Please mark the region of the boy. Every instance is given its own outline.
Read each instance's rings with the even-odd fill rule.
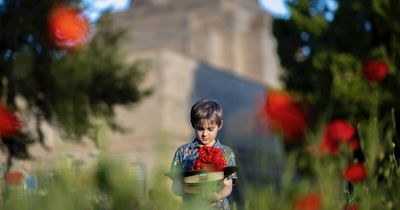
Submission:
[[[185,172],[193,170],[195,160],[199,155],[198,150],[203,147],[213,147],[218,148],[221,150],[226,161],[226,166],[234,166],[236,165],[234,153],[230,148],[220,143],[220,141],[216,139],[218,132],[223,126],[222,113],[222,109],[216,101],[204,99],[197,102],[192,106],[190,116],[191,120],[191,124],[194,129],[196,137],[193,142],[183,145],[176,150],[171,166],[171,171],[176,171]],[[224,178],[222,188],[216,192],[201,193],[202,198],[206,200],[210,203],[210,209],[221,210],[230,210],[228,199],[226,198],[232,193],[232,186],[236,183],[237,177],[236,172]],[[173,192],[183,198],[183,206],[187,205],[190,199],[195,196],[200,196],[182,188],[182,180],[180,179],[174,178],[172,188]]]

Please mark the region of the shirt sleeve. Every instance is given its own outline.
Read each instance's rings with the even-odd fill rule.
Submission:
[[[181,170],[181,161],[182,163],[181,156],[181,150],[182,149],[178,148],[175,153],[170,168],[170,174],[173,179],[179,178],[178,174],[180,174]]]
[[[228,148],[227,151],[227,166],[235,166],[237,165],[236,162],[234,153],[233,153],[232,149]],[[238,178],[236,172],[226,178],[231,179],[232,179],[234,185],[236,183]]]
[[[181,148],[178,148],[174,155],[174,157],[172,161],[170,169],[169,176],[173,182],[172,185],[172,189],[173,193],[179,196],[182,196],[183,194],[183,190],[181,174],[181,169],[182,155]]]

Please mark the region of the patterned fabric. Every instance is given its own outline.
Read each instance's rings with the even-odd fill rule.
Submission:
[[[198,151],[200,147],[198,141],[194,140],[193,142],[185,144],[178,148],[174,156],[171,166],[171,171],[190,171],[194,164],[194,162],[198,156]],[[216,142],[213,146],[217,148],[221,149],[225,158],[227,162],[227,166],[236,166],[235,156],[231,148],[220,143],[217,139]],[[218,201],[217,204],[210,209],[214,210],[228,210],[230,209],[228,200],[229,199],[225,198]],[[232,179],[233,184],[236,183],[237,177],[236,172],[226,178]],[[182,197],[185,204],[186,197],[190,197],[189,195],[186,194]]]

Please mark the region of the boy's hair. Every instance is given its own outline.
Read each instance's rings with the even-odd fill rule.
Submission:
[[[192,128],[193,127],[194,128],[202,123],[202,120],[209,120],[214,123],[215,123],[220,127],[222,124],[222,109],[220,105],[216,101],[207,99],[202,99],[194,104],[191,109],[190,115]]]

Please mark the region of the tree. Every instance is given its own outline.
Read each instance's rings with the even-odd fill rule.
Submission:
[[[310,125],[313,130],[324,120],[343,118],[355,123],[363,122],[374,117],[391,121],[395,115],[395,122],[388,123],[385,127],[392,127],[388,124],[395,124],[397,131],[400,121],[400,98],[395,95],[400,89],[399,73],[400,61],[400,29],[400,20],[398,12],[400,5],[398,1],[387,0],[373,1],[348,1],[316,0],[310,1],[300,0],[298,1],[287,1],[291,9],[291,16],[289,20],[275,20],[273,26],[274,33],[278,40],[278,51],[283,67],[287,70],[282,78],[287,89],[299,97],[314,114],[309,116]],[[367,76],[362,72],[371,61],[379,60],[388,65],[389,73],[381,82],[369,82]],[[394,142],[398,147],[400,144],[399,137],[395,136]],[[399,150],[396,146],[396,156],[399,157]],[[377,112],[370,112],[376,108]]]
[[[400,8],[400,2],[393,0],[301,0],[293,1],[289,0],[285,2],[290,6],[291,16],[288,20],[274,20],[273,30],[278,42],[278,51],[282,66],[286,69],[283,78],[285,88],[295,96],[311,114],[308,115],[309,134],[305,146],[299,149],[301,154],[298,159],[312,178],[317,177],[320,189],[329,189],[340,188],[332,182],[347,180],[347,191],[338,196],[340,189],[330,195],[326,194],[328,206],[338,202],[332,197],[345,195],[344,204],[351,205],[362,200],[362,209],[373,209],[380,208],[386,202],[390,203],[387,208],[394,209],[400,205],[397,201],[398,190],[392,187],[399,184],[400,170],[397,163],[400,158],[400,141],[398,133],[400,120],[400,99],[397,95],[400,90],[399,70],[400,64],[400,16],[398,12]],[[320,140],[317,150],[326,150],[332,156],[319,158],[315,158],[315,150],[305,151],[301,149],[314,145]],[[344,173],[340,176],[337,171],[343,171],[344,165],[348,165]],[[332,174],[340,179],[327,179]],[[326,171],[330,166],[335,169],[329,173]]]
[[[126,64],[123,57],[119,53],[119,46],[125,30],[113,27],[111,17],[107,14],[102,17],[95,27],[96,32],[91,41],[80,49],[72,51],[59,48],[49,41],[47,22],[47,18],[56,1],[50,0],[37,2],[28,0],[6,0],[0,3],[0,23],[2,27],[0,34],[0,92],[4,94],[1,97],[11,109],[15,110],[25,111],[35,117],[36,131],[25,131],[13,136],[2,137],[3,142],[7,149],[9,157],[28,158],[27,147],[30,143],[39,142],[46,147],[41,127],[44,121],[56,126],[63,134],[78,140],[85,135],[89,135],[93,125],[93,119],[102,118],[114,129],[121,128],[113,120],[114,112],[112,108],[116,105],[129,105],[139,101],[148,91],[139,89],[139,84],[144,75],[142,64]],[[16,103],[18,98],[27,105],[23,110]],[[78,5],[80,1],[68,1],[72,5]]]
[[[400,64],[399,29],[400,21],[398,11],[400,5],[399,1],[364,1],[301,0],[297,1],[287,1],[291,9],[291,16],[289,20],[274,20],[274,33],[278,40],[278,51],[283,67],[287,70],[283,78],[287,89],[296,93],[308,105],[309,109],[317,112],[310,120],[314,126],[322,114],[329,112],[331,118],[338,118],[345,117],[354,122],[369,118],[369,111],[372,105],[370,92],[374,89],[379,89],[379,117],[386,115],[389,107],[399,108],[399,99],[392,94],[400,89],[397,70]],[[363,64],[374,59],[382,59],[389,65],[390,73],[380,85],[370,85],[362,76],[361,72]],[[331,4],[338,4],[337,8]]]

